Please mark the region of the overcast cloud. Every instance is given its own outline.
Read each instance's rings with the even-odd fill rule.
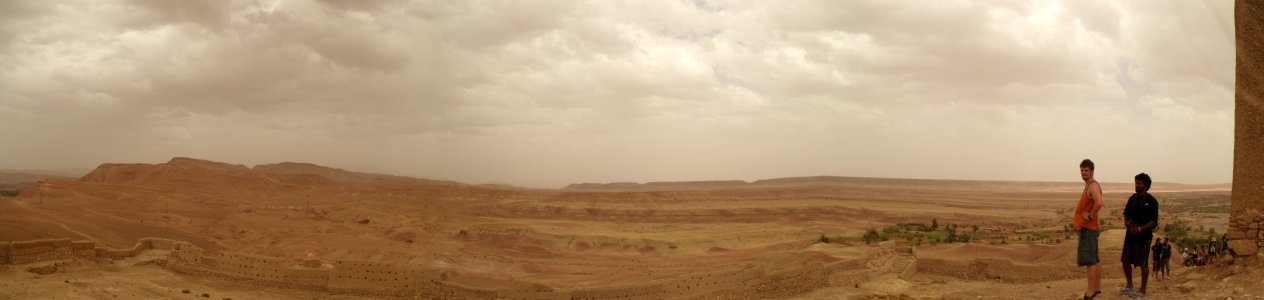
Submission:
[[[102,162],[162,162],[177,155],[250,165],[294,160],[353,170],[468,182],[553,187],[579,182],[757,179],[817,175],[967,179],[1077,181],[1079,159],[1094,158],[1102,180],[1128,182],[1136,172],[1150,172],[1158,182],[1227,183],[1232,177],[1234,52],[1232,1],[587,1],[161,1],[5,1],[0,1],[0,169],[90,168]]]

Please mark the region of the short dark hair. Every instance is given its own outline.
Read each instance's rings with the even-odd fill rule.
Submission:
[[[1142,182],[1147,188],[1151,186],[1152,182],[1152,181],[1149,175],[1145,173],[1141,173],[1134,176],[1134,179]]]
[[[1087,168],[1091,171],[1094,170],[1095,166],[1093,162],[1089,159],[1085,159],[1079,164],[1080,168]]]

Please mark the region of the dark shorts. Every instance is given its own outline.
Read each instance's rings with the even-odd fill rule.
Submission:
[[[1127,265],[1139,266],[1144,268],[1148,266],[1148,261],[1151,243],[1148,238],[1125,238],[1125,240],[1121,255],[1121,262]]]
[[[1098,242],[1100,231],[1081,228],[1079,232],[1079,240],[1077,252],[1077,264],[1080,266],[1091,266],[1100,263],[1100,260],[1098,254]]]

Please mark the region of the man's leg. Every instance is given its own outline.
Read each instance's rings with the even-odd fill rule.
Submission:
[[[1138,291],[1143,294],[1145,294],[1147,290],[1148,278],[1148,276],[1150,272],[1148,267],[1143,265],[1142,267],[1141,265],[1141,283],[1140,288]]]
[[[1121,263],[1126,281],[1126,285],[1123,292],[1131,291],[1134,287],[1132,273],[1133,266],[1132,262],[1134,259],[1135,252],[1134,245],[1129,243],[1128,238],[1126,236],[1121,252]]]
[[[1126,284],[1125,289],[1133,289],[1133,282],[1132,271],[1133,267],[1131,263],[1127,261],[1127,257],[1122,265],[1124,274],[1126,279]]]
[[[1097,263],[1092,265],[1088,267],[1088,271],[1089,285],[1090,295],[1100,292],[1101,263]]]

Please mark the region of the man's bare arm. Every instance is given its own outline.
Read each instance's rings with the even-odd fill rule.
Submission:
[[[1104,206],[1104,202],[1102,199],[1102,192],[1100,186],[1100,184],[1095,181],[1090,184],[1090,196],[1094,202],[1093,207],[1091,213],[1092,216],[1098,216],[1100,209]]]

